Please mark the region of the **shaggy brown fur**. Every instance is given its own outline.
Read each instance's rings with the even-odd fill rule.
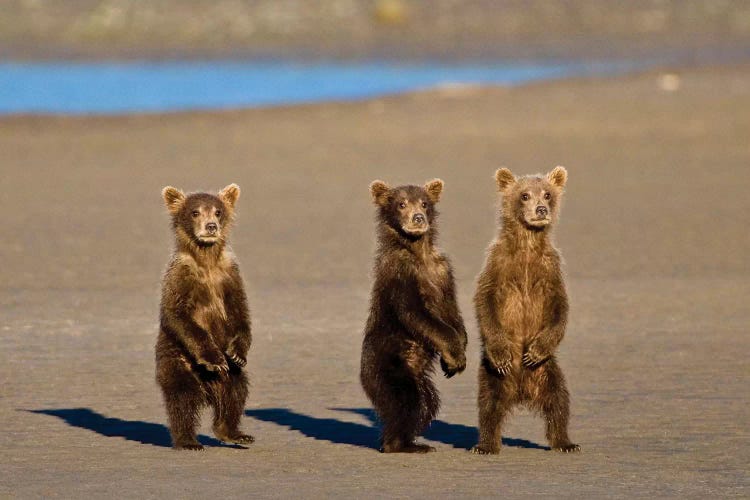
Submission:
[[[501,428],[503,421],[515,405],[525,404],[545,417],[547,438],[553,449],[568,452],[581,450],[568,439],[569,397],[564,378],[554,354],[565,332],[568,310],[568,303],[560,265],[560,256],[550,240],[549,233],[558,213],[568,172],[562,167],[557,167],[547,175],[516,178],[508,169],[502,168],[496,172],[496,181],[503,198],[501,213],[502,225],[499,236],[489,249],[484,269],[480,275],[474,301],[483,347],[483,358],[479,373],[479,443],[471,450],[476,453],[498,453],[501,445]]]
[[[214,434],[222,441],[243,444],[253,443],[253,437],[239,431],[239,425],[248,391],[248,381],[243,369],[251,342],[250,321],[246,298],[238,266],[226,242],[240,190],[235,184],[231,184],[215,195],[204,193],[186,195],[173,187],[165,187],[162,194],[171,216],[176,240],[175,250],[163,278],[160,317],[160,329],[156,346],[156,378],[163,392],[173,446],[179,449],[199,450],[203,448],[197,441],[196,430],[201,408],[210,404],[214,410]]]
[[[383,424],[382,451],[424,453],[435,449],[413,441],[436,416],[439,406],[439,395],[430,378],[436,356],[440,356],[441,366],[447,378],[463,371],[466,365],[465,351],[467,336],[456,300],[454,280],[450,263],[434,246],[437,233],[435,221],[437,215],[436,208],[444,183],[436,178],[422,187],[412,185],[391,188],[381,181],[372,182],[370,188],[373,199],[378,208],[378,247],[375,260],[370,312],[363,341],[360,379],[365,392],[373,404]]]

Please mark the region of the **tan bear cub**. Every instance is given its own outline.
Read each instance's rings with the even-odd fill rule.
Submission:
[[[162,192],[165,204],[171,215],[175,239],[175,249],[163,278],[160,312],[160,327],[156,347],[156,379],[162,390],[174,449],[203,450],[195,434],[203,406],[211,406],[214,412],[213,429],[217,438],[225,442],[248,444],[254,441],[253,437],[240,431],[239,426],[248,392],[248,379],[243,369],[251,342],[250,318],[243,284],[238,267],[227,241],[240,191],[238,185],[230,184],[216,195],[205,193],[185,194],[174,187],[165,187]]]
[[[427,183],[424,187],[411,185],[392,188],[381,181],[374,181],[370,187],[372,198],[378,208],[377,223],[377,246],[369,316],[366,326],[362,349],[360,380],[382,423],[382,452],[426,453],[435,449],[414,441],[436,415],[439,407],[439,395],[431,379],[435,359],[439,357],[443,372],[448,378],[465,370],[467,336],[456,300],[455,286],[451,264],[435,247],[437,212],[435,208],[443,188],[443,182],[437,179]]]
[[[479,443],[471,450],[475,453],[486,454],[498,453],[501,446],[501,428],[505,418],[516,405],[523,404],[543,415],[546,423],[546,436],[553,449],[565,452],[579,451],[580,447],[568,438],[569,396],[564,377],[555,357],[555,352],[565,333],[568,311],[568,302],[561,269],[561,259],[550,238],[550,231],[557,218],[568,172],[559,165],[545,176],[516,177],[506,168],[499,169],[494,177],[502,197],[500,236],[489,247],[484,268],[479,276],[474,302],[482,343],[482,361],[479,371],[478,407],[479,411]]]

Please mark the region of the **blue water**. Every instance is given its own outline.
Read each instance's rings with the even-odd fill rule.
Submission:
[[[422,89],[449,84],[472,84],[515,85],[536,81],[591,74],[616,73],[632,69],[635,65],[627,63],[588,64],[574,63],[418,63],[408,64],[381,62],[329,62],[299,63],[280,61],[211,61],[122,62],[0,62],[0,114],[34,113],[49,114],[116,114],[268,106],[334,100],[355,100]]]

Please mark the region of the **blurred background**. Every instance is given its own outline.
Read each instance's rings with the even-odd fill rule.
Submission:
[[[750,33],[750,3],[740,0],[316,0],[36,0],[4,0],[0,17],[0,54],[8,57],[179,57],[252,55],[367,58],[372,57],[406,58],[437,57],[561,57],[630,55],[672,51],[685,55],[747,46]]]
[[[750,3],[737,0],[566,0],[493,1],[483,0],[218,0],[98,0],[6,0],[0,12],[0,113],[129,113],[262,106],[332,100],[350,100],[443,86],[494,84],[510,85],[564,77],[614,74],[666,65],[679,66],[736,62],[750,55]]]

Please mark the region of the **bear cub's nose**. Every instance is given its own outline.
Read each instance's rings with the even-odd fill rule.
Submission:
[[[417,224],[421,224],[425,222],[425,217],[423,214],[419,213],[418,213],[414,215],[412,219],[412,222]]]
[[[540,217],[546,217],[548,213],[548,209],[544,206],[538,206],[536,209],[536,214]]]
[[[214,233],[217,231],[218,227],[219,226],[215,223],[207,223],[205,227],[208,232],[210,233]]]

